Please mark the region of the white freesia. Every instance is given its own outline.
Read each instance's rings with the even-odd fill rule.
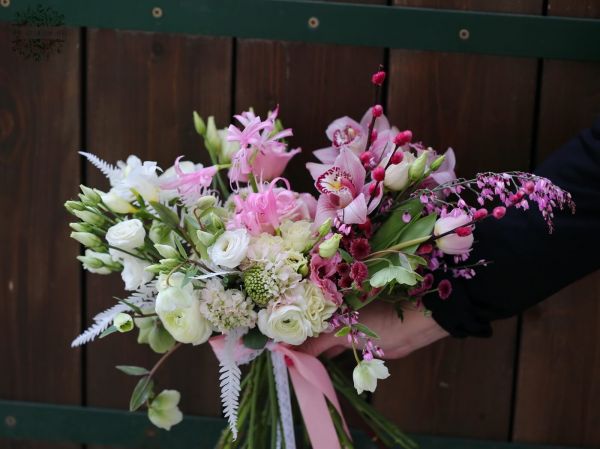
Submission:
[[[258,318],[258,327],[262,333],[277,342],[282,342],[294,345],[300,345],[310,336],[312,336],[312,327],[310,322],[306,319],[304,311],[302,307],[295,305],[277,305],[259,311]]]
[[[305,220],[296,221],[286,220],[281,225],[279,229],[286,249],[289,249],[302,252],[309,244],[311,244],[314,240],[312,236],[311,223]]]
[[[175,282],[173,279],[169,279],[170,286],[159,291],[156,299],[155,310],[164,326],[174,339],[183,343],[190,343],[194,345],[198,345],[207,341],[212,332],[212,327],[209,321],[204,318],[200,311],[200,302],[195,291],[190,283],[182,287],[182,279]]]
[[[400,191],[406,188],[409,183],[409,168],[416,158],[409,152],[404,152],[404,159],[398,164],[392,164],[385,170],[384,186],[393,191]]]
[[[154,425],[167,431],[171,429],[171,427],[182,421],[183,417],[182,413],[178,407],[180,400],[180,393],[175,390],[164,390],[153,399],[148,410],[148,416],[150,420]]]
[[[115,190],[116,189],[112,189],[107,193],[99,192],[103,203],[112,211],[116,213],[125,214],[134,212],[136,210],[129,201],[119,195]]]
[[[250,239],[249,235],[246,229],[238,229],[234,230],[228,230],[219,236],[214,244],[208,248],[208,254],[210,259],[217,265],[229,268],[236,268],[246,256]]]
[[[130,251],[143,246],[146,233],[142,222],[138,219],[131,219],[116,224],[109,228],[106,234],[106,241],[113,247],[127,251]]]
[[[377,379],[387,379],[390,375],[388,369],[382,360],[376,359],[372,359],[370,360],[363,360],[353,369],[353,378],[354,386],[358,394],[360,394],[364,391],[374,392],[377,386]]]
[[[121,252],[110,249],[112,254],[119,255],[118,260],[123,265],[123,269],[121,272],[122,279],[125,285],[125,289],[131,291],[136,290],[143,285],[149,282],[154,277],[153,273],[146,271],[146,268],[151,265],[150,263],[133,256],[125,255]]]

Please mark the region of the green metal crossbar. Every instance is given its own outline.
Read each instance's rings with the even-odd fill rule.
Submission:
[[[600,20],[513,14],[475,12],[299,0],[91,0],[10,0],[7,7],[0,7],[0,21],[13,21],[19,12],[32,5],[48,6],[65,15],[65,25],[192,34],[327,43],[449,52],[477,53],[523,57],[590,60],[600,60]]]
[[[144,413],[133,413],[117,410],[0,400],[0,438],[67,443],[94,444],[141,449],[213,449],[225,424],[224,419],[187,416],[181,423],[168,432],[154,428],[150,423]],[[562,447],[499,442],[487,442],[452,438],[413,436],[422,449],[570,449]],[[357,449],[376,449],[375,445],[361,432],[354,432],[353,436]]]

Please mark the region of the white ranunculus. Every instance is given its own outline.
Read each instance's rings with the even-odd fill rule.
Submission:
[[[111,252],[120,254],[119,260],[123,266],[123,270],[121,272],[121,277],[125,284],[125,289],[131,291],[136,290],[141,286],[149,282],[154,276],[154,274],[145,270],[150,264],[150,263],[135,257],[127,255],[121,255],[124,254],[111,249]]]
[[[404,152],[404,159],[398,164],[393,164],[388,167],[385,172],[384,185],[387,188],[393,191],[400,191],[406,188],[409,183],[409,168],[416,158],[409,152]]]
[[[331,317],[337,308],[335,304],[327,299],[323,294],[322,290],[312,283],[308,281],[305,281],[300,284],[303,286],[303,306],[305,317],[310,323],[313,335],[311,336],[316,336],[328,328],[327,320]]]
[[[354,386],[358,394],[360,394],[364,391],[374,392],[376,388],[378,379],[385,379],[390,376],[388,369],[382,360],[376,359],[370,360],[363,360],[353,369],[353,378]]]
[[[171,427],[182,421],[183,417],[182,413],[178,407],[180,400],[180,393],[175,390],[164,390],[153,399],[148,410],[148,416],[150,420],[154,425],[167,431],[171,429]]]
[[[131,219],[116,224],[109,228],[106,234],[106,241],[113,247],[129,251],[143,246],[146,233],[142,222],[138,219]]]
[[[246,229],[238,229],[234,230],[228,230],[219,236],[214,244],[208,248],[208,254],[210,259],[217,265],[233,269],[236,268],[245,257],[248,249],[250,238]]]
[[[275,307],[261,310],[258,315],[258,327],[262,333],[277,342],[282,342],[294,345],[300,345],[310,336],[312,336],[312,330],[311,323],[306,319],[302,307],[294,305],[276,305]]]
[[[289,249],[301,252],[310,244],[314,241],[313,234],[311,228],[312,225],[309,221],[303,220],[296,221],[286,220],[281,225],[279,229],[281,233],[281,237],[283,238],[286,249]]]
[[[195,291],[190,283],[182,287],[180,281],[177,286],[168,287],[159,292],[156,299],[155,309],[164,326],[174,339],[183,343],[190,343],[194,345],[198,345],[207,341],[211,335],[212,329],[210,322],[203,317],[200,310],[200,302]],[[169,283],[173,282],[170,278]]]
[[[116,213],[125,214],[131,213],[136,210],[131,204],[131,203],[116,193],[114,189],[112,189],[107,193],[100,193],[101,198],[103,203],[112,211]]]
[[[464,236],[460,236],[455,233],[451,233],[435,240],[437,247],[446,254],[451,255],[461,255],[469,252],[474,242],[474,236],[471,234]],[[459,209],[454,209],[451,213],[446,216],[437,220],[434,226],[434,235],[438,236],[466,225],[472,221],[471,217],[466,213]]]

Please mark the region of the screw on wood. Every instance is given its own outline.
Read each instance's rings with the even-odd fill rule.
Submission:
[[[0,0],[0,6],[5,7],[9,7],[11,2],[9,1],[11,0]]]
[[[314,29],[318,28],[320,23],[318,18],[313,16],[308,19],[308,26],[313,29]]]
[[[470,32],[468,29],[464,28],[459,31],[459,38],[462,40],[468,40],[470,37]]]
[[[6,426],[9,427],[15,427],[17,423],[15,417],[8,415],[10,416],[6,416],[4,421]]]
[[[160,18],[163,16],[163,12],[162,8],[158,7],[154,7],[152,10],[152,14],[154,18]]]

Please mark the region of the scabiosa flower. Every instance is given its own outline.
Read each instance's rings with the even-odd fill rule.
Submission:
[[[352,264],[350,276],[354,280],[356,284],[360,286],[367,279],[368,275],[368,269],[365,263],[358,261]]]
[[[438,285],[438,293],[439,297],[443,300],[447,299],[450,295],[452,291],[452,286],[450,281],[446,279],[443,279]]]
[[[364,259],[370,254],[371,248],[369,243],[367,239],[363,238],[353,239],[350,245],[350,253],[355,259],[360,260]]]
[[[345,276],[350,274],[350,265],[347,263],[344,262],[337,265],[337,273],[341,276]]]
[[[201,302],[200,311],[205,318],[213,325],[216,330],[222,333],[226,333],[233,329],[240,327],[245,328],[252,328],[256,325],[257,315],[253,308],[253,304],[251,300],[245,297],[244,293],[235,289],[225,290],[220,280],[213,278],[206,282],[205,288],[200,291]]]

